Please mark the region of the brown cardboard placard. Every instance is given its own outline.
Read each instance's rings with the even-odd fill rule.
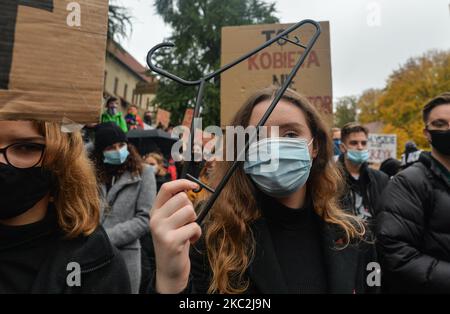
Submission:
[[[233,116],[251,94],[257,90],[275,83],[282,84],[298,60],[300,55],[305,50],[286,41],[281,40],[222,74],[221,79],[221,125],[225,126],[230,122]],[[329,22],[320,22],[322,33],[294,79],[291,88],[304,95],[318,108],[330,116],[332,112],[332,87],[330,41]],[[222,47],[221,66],[225,65],[254,49],[288,28],[294,24],[267,24],[263,25],[222,27]],[[310,25],[300,27],[300,28],[287,36],[293,41],[296,35],[305,46],[316,30]]]
[[[187,127],[190,128],[192,123],[194,113],[194,109],[192,108],[187,108],[185,111],[184,117],[183,120],[182,125]]]
[[[76,1],[60,0],[32,0],[10,1],[0,1],[0,119],[25,119],[61,122],[66,119],[82,124],[98,122],[101,111],[104,74],[108,12],[108,0],[80,0]]]
[[[164,128],[165,128],[169,127],[171,114],[170,112],[163,109],[159,109],[157,110],[156,121],[156,125],[158,126],[160,122],[161,124]]]

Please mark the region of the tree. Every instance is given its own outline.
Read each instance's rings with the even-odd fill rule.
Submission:
[[[379,111],[380,119],[385,125],[384,132],[389,133],[394,133],[398,135],[398,150],[400,154],[404,149],[404,145],[407,140],[413,140],[422,148],[428,148],[428,144],[422,132],[424,125],[422,121],[422,110],[425,103],[430,99],[442,93],[450,90],[450,50],[448,51],[430,51],[419,57],[411,58],[402,66],[391,74],[388,80],[387,85],[379,100]]]
[[[358,99],[356,106],[358,111],[358,121],[363,124],[366,124],[372,122],[379,121],[380,119],[379,100],[382,94],[382,89],[368,89],[362,93],[362,94]]]
[[[176,44],[172,50],[158,51],[155,57],[155,62],[162,68],[168,71],[188,80],[196,80],[220,68],[221,38],[221,29],[225,26],[244,25],[262,23],[275,23],[279,20],[274,16],[275,10],[275,5],[265,3],[260,0],[155,0],[154,4],[157,12],[163,19],[165,23],[170,25],[173,31],[167,41]],[[171,112],[171,119],[174,124],[180,124],[186,108],[191,107],[195,104],[197,89],[192,87],[186,87],[166,78],[160,78],[159,85],[154,103]],[[203,125],[218,125],[220,113],[220,78],[205,87],[203,102]]]
[[[341,128],[347,123],[356,121],[357,113],[356,107],[357,101],[357,96],[345,96],[340,98],[339,98],[335,106],[336,110],[335,111],[334,119],[335,119],[334,123],[337,127]]]
[[[132,31],[132,16],[128,9],[120,5],[110,4],[108,14],[108,38],[112,39],[118,42],[128,37]]]

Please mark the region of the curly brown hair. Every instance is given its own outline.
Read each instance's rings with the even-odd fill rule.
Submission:
[[[120,175],[127,171],[131,173],[134,177],[135,176],[142,174],[144,167],[144,162],[142,158],[133,144],[127,143],[129,154],[128,158],[122,165],[113,167],[114,171],[114,175]],[[94,151],[94,159],[98,178],[99,182],[104,183],[108,182],[111,178],[112,174],[111,171],[111,167],[108,167],[103,161],[104,157],[103,152],[99,151]]]

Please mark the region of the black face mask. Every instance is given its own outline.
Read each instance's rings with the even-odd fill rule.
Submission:
[[[26,169],[18,169],[8,165],[0,163],[0,220],[8,219],[16,217],[24,213],[31,208],[46,195],[49,193],[51,187],[52,177],[50,172],[37,167]]]
[[[428,130],[431,136],[431,145],[440,153],[447,156],[450,156],[450,130],[445,131],[433,130]]]

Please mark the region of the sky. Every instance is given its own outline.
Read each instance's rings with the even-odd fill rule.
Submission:
[[[450,0],[271,0],[276,3],[277,15],[281,23],[294,23],[304,19],[311,19],[330,22],[333,93],[334,98],[352,95],[359,95],[368,88],[383,88],[389,75],[403,64],[411,57],[419,56],[431,49],[450,50]],[[129,39],[125,39],[121,44],[140,62],[144,65],[147,52],[155,45],[162,42],[171,35],[171,30],[154,11],[153,0],[115,0],[128,8],[134,17],[133,31]]]

